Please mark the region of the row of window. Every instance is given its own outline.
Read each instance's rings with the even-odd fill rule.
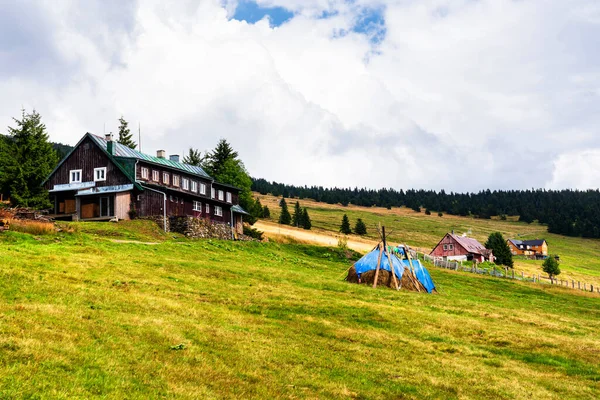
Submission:
[[[193,210],[195,211],[202,212],[202,203],[194,200],[193,203]],[[222,216],[223,214],[223,210],[221,206],[214,206],[214,215],[218,216]],[[184,204],[184,199],[180,199],[171,195],[170,197],[170,201],[172,202]],[[209,204],[205,204],[205,212],[206,214],[210,214],[210,206]]]
[[[194,181],[187,178],[182,178],[178,175],[172,174],[172,185],[176,187],[180,187],[185,190],[206,195],[206,184],[201,182]],[[224,193],[223,189],[217,191],[213,188],[211,188],[211,198],[217,198],[222,201],[232,203],[232,194],[229,192]],[[150,180],[149,179],[150,170],[146,167],[141,167],[141,175],[142,179]],[[160,183],[160,172],[157,170],[152,170],[152,181]],[[166,185],[170,184],[170,174],[167,172],[163,172],[162,177],[162,183]]]
[[[443,250],[453,250],[454,246],[453,244],[444,244],[443,246]]]
[[[77,170],[70,170],[69,175],[69,183],[82,183],[82,169]],[[94,182],[102,181],[106,181],[106,173],[107,167],[103,167],[99,168],[94,168]]]

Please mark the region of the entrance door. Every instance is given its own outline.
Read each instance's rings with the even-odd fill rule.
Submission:
[[[109,197],[100,197],[100,217],[105,217],[112,216],[110,208],[110,204]]]

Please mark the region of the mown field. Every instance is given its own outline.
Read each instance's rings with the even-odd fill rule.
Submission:
[[[529,224],[517,222],[518,217],[510,217],[505,221],[494,219],[489,220],[446,215],[440,217],[435,213],[427,215],[403,207],[390,210],[379,207],[367,207],[332,205],[321,203],[308,199],[286,199],[291,213],[296,201],[308,209],[314,228],[338,233],[343,215],[347,214],[353,228],[357,218],[362,218],[368,229],[367,237],[378,239],[377,227],[379,223],[386,226],[391,241],[398,243],[406,243],[411,246],[420,248],[424,251],[430,251],[442,238],[447,233],[453,230],[458,234],[466,233],[484,243],[491,232],[501,232],[505,238],[531,239],[543,238],[547,240],[551,254],[559,254],[561,261],[561,279],[586,282],[597,287],[600,283],[600,240],[569,237],[548,233],[546,226],[535,223]],[[541,267],[542,262],[515,258],[515,269],[529,274],[543,274]],[[269,207],[273,220],[277,221],[280,211],[278,198],[255,193],[263,204]]]
[[[66,224],[60,233],[36,236],[15,232],[0,233],[0,398],[99,398],[108,399],[137,398],[260,398],[359,398],[363,399],[418,398],[478,398],[499,399],[528,398],[594,399],[600,397],[600,297],[560,288],[527,284],[429,268],[441,294],[430,295],[348,284],[340,278],[352,262],[352,256],[337,249],[294,244],[225,242],[212,240],[194,241],[163,234],[150,223],[137,222],[113,224]]]

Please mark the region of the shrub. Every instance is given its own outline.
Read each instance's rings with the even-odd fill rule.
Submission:
[[[554,256],[550,256],[543,262],[542,267],[543,271],[547,273],[549,276],[551,280],[556,276],[560,274],[561,272],[559,267],[559,263],[556,257]]]
[[[343,237],[339,237],[337,246],[339,250],[343,250],[344,251],[348,249],[347,242],[348,244],[348,238],[345,236],[341,236]]]
[[[262,241],[264,237],[263,236],[264,232],[258,230],[258,229],[247,226],[243,226],[243,234],[250,237],[257,239]]]

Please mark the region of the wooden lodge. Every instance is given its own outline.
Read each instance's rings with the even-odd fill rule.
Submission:
[[[243,232],[242,217],[246,213],[239,205],[239,188],[217,182],[200,167],[179,162],[179,156],[172,156],[167,160],[164,150],[159,150],[156,156],[144,154],[114,141],[111,134],[101,137],[87,133],[60,163],[43,184],[49,192],[54,206],[50,215],[56,219],[91,220],[129,219],[133,217],[157,217],[166,220],[171,216],[189,216],[206,218],[212,221],[231,225],[239,233]]]

